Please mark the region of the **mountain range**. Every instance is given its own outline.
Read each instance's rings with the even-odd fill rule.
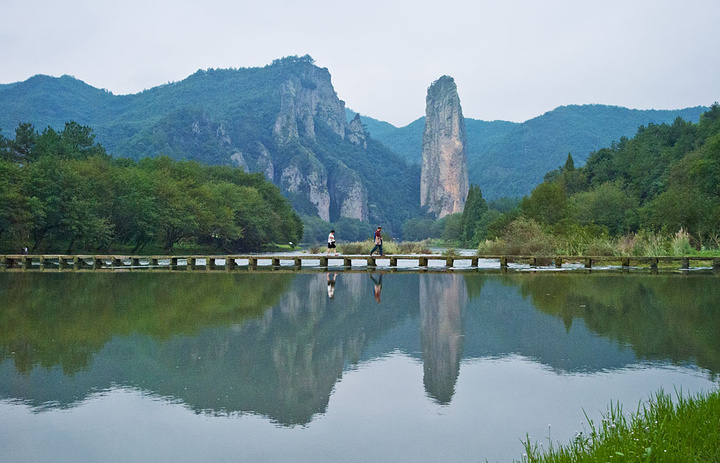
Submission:
[[[69,120],[92,127],[98,140],[112,156],[134,158],[163,155],[210,164],[235,165],[254,172],[261,172],[281,189],[299,213],[331,221],[347,218],[386,225],[388,231],[399,230],[406,219],[423,214],[420,208],[420,165],[424,116],[402,128],[347,109],[332,87],[330,71],[316,66],[310,56],[282,58],[265,67],[200,70],[183,80],[129,95],[118,95],[91,86],[71,76],[53,77],[37,75],[22,82],[0,85],[0,127],[10,139],[19,123],[28,121],[38,129],[61,129]],[[542,180],[545,173],[563,164],[570,152],[577,165],[582,165],[589,154],[623,137],[632,136],[641,125],[672,122],[677,117],[696,122],[707,107],[672,110],[636,110],[604,105],[563,106],[523,123],[466,119],[467,149],[470,182],[480,186],[485,199],[526,196]]]
[[[466,117],[467,151],[470,182],[480,186],[484,197],[490,199],[505,197],[523,197],[542,181],[546,173],[564,164],[570,152],[577,166],[582,166],[591,153],[608,146],[624,137],[633,137],[639,127],[654,124],[671,123],[678,117],[690,122],[698,122],[699,118],[710,107],[700,106],[676,110],[638,110],[621,107],[594,104],[562,106],[522,123],[503,121],[483,121]],[[398,128],[389,123],[361,115],[361,119],[370,136],[376,139],[411,163],[420,164],[422,160],[422,136],[425,123],[425,117],[419,118],[406,126]],[[355,117],[355,112],[347,109],[348,117]]]

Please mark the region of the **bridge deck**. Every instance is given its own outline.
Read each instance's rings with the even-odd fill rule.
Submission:
[[[602,265],[616,265],[624,268],[670,266],[676,264],[681,269],[689,269],[692,263],[702,262],[716,270],[720,269],[720,257],[702,257],[694,256],[676,257],[666,256],[648,257],[578,256],[550,256],[546,257],[530,256],[492,255],[468,256],[432,254],[422,255],[344,255],[304,254],[281,255],[275,254],[199,255],[134,255],[112,254],[77,255],[43,254],[39,255],[0,255],[0,270],[11,269],[137,269],[165,268],[175,270],[230,270],[245,268],[292,266],[296,268],[309,267],[367,267],[388,266],[392,268],[398,267],[398,262],[410,263],[422,269],[427,267],[453,269],[456,263],[464,263],[459,268],[467,269],[477,268],[480,260],[484,261],[482,268],[487,268],[496,261],[499,268],[507,268],[512,264],[522,263],[532,266],[550,266],[561,268],[565,265],[583,265],[586,269]]]

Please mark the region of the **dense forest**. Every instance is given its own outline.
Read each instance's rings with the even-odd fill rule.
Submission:
[[[465,117],[469,180],[482,187],[484,196],[490,200],[506,197],[521,197],[530,193],[535,186],[542,182],[544,174],[563,162],[567,153],[571,152],[578,166],[583,165],[591,153],[609,145],[622,137],[632,137],[640,125],[671,123],[678,117],[691,122],[696,122],[707,107],[696,107],[677,110],[637,110],[614,106],[600,105],[572,105],[560,107],[522,123],[503,121],[483,121]],[[402,156],[411,164],[419,164],[422,160],[422,137],[425,121],[424,116],[403,127],[399,128],[363,115],[363,123],[371,136]],[[353,118],[355,113],[348,110],[348,117]]]
[[[98,142],[92,129],[70,121],[60,132],[49,127],[39,134],[31,124],[19,124],[13,140],[0,135],[0,251],[19,252],[25,245],[33,252],[63,253],[117,251],[139,252],[161,250],[169,253],[178,245],[230,252],[259,250],[263,244],[299,242],[303,233],[301,220],[277,187],[265,180],[262,174],[249,174],[230,166],[205,166],[193,161],[175,161],[165,156],[135,160],[110,157]]]
[[[681,253],[720,247],[720,106],[716,102],[695,124],[678,118],[673,123],[641,126],[632,139],[624,137],[610,146],[591,153],[584,167],[576,168],[572,155],[568,154],[564,165],[546,174],[544,181],[519,203],[519,207],[503,214],[488,210],[477,218],[472,243],[480,243],[483,250],[513,250],[519,253],[536,253],[601,254],[622,252],[662,254],[673,252],[668,246],[681,244],[685,247],[674,251]],[[487,237],[495,241],[483,242]]]

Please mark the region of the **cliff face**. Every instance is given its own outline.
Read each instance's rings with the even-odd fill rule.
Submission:
[[[305,66],[299,74],[290,77],[280,85],[279,92],[281,100],[281,108],[273,129],[273,134],[277,143],[281,145],[285,145],[302,137],[312,140],[316,140],[315,125],[316,118],[327,126],[340,137],[344,139],[346,128],[344,102],[338,98],[331,83],[331,77],[327,69],[310,66]]]
[[[465,125],[456,85],[452,77],[443,76],[429,87],[426,102],[426,117],[422,148],[421,193],[420,205],[439,218],[454,213],[462,212],[468,192],[468,179]]]
[[[316,124],[322,124],[343,141],[348,133],[348,142],[366,148],[365,137],[359,117],[351,124],[346,123],[344,102],[338,98],[331,83],[331,77],[327,69],[305,64],[301,71],[290,76],[279,86],[280,110],[272,130],[274,142],[278,148],[290,150],[293,154],[289,162],[276,165],[272,162],[272,156],[264,156],[258,166],[264,173],[276,172],[278,167],[281,173],[280,184],[281,188],[299,201],[312,204],[320,218],[327,221],[345,217],[367,220],[367,194],[361,178],[340,162],[322,162],[313,150],[313,143],[317,142]],[[335,181],[329,182],[330,177]]]
[[[21,122],[28,122],[39,128],[62,129],[67,121],[80,121],[95,129],[98,141],[114,156],[135,159],[165,155],[175,159],[187,159],[206,164],[235,166],[264,175],[283,191],[298,212],[335,221],[343,217],[384,224],[390,230],[400,230],[403,219],[418,214],[419,170],[414,166],[408,166],[401,157],[369,137],[359,118],[346,123],[345,104],[334,91],[329,70],[316,66],[310,56],[281,58],[266,66],[253,68],[200,70],[183,80],[150,89],[134,95],[114,95],[67,76],[56,78],[39,76],[17,84],[0,87],[0,107],[14,108],[12,114],[0,113],[0,126],[10,131]]]

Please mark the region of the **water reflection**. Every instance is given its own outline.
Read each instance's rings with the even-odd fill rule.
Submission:
[[[468,303],[468,298],[463,277],[456,274],[447,275],[431,274],[420,280],[420,328],[422,344],[424,375],[423,381],[428,394],[441,404],[446,404],[451,401],[459,372],[463,349],[464,332],[463,327],[463,315]]]
[[[345,372],[366,361],[401,352],[422,362],[424,391],[436,404],[451,404],[464,360],[521,356],[542,364],[560,374],[591,373],[621,369],[643,360],[699,365],[716,378],[720,368],[720,308],[720,291],[716,278],[706,276],[526,274],[374,274],[353,273],[337,274],[276,272],[240,274],[67,273],[51,274],[0,274],[0,293],[5,303],[0,311],[0,398],[23,401],[38,410],[76,405],[94,393],[118,387],[132,387],[185,404],[197,412],[213,415],[259,414],[284,426],[305,425],[326,411],[333,391]]]
[[[332,299],[334,298],[335,288],[335,282],[336,284],[338,274],[333,272],[331,277],[331,272],[327,272],[327,293],[329,298]]]
[[[377,278],[371,273],[370,275],[370,279],[372,280],[374,286],[373,288],[373,292],[375,300],[377,303],[381,303],[382,280],[383,274],[382,276],[382,272]]]

